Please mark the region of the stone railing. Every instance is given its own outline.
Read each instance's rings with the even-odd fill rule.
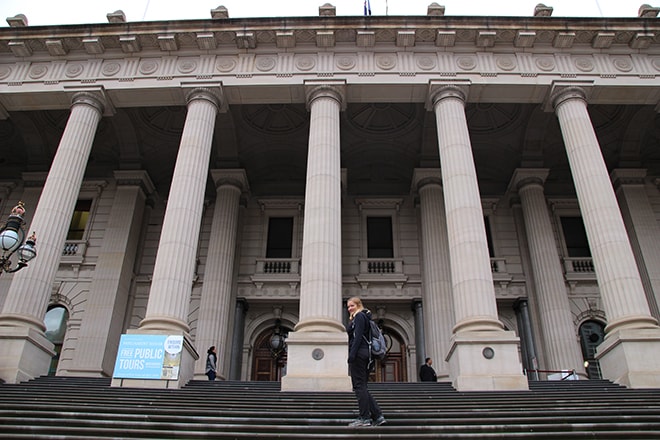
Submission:
[[[260,258],[256,260],[255,273],[250,277],[255,286],[260,288],[266,283],[287,283],[294,287],[300,282],[300,258]]]
[[[397,288],[401,289],[408,279],[404,272],[403,265],[403,259],[395,258],[361,258],[359,261],[359,273],[355,279],[361,284],[363,288],[367,288],[370,283],[377,283],[382,282],[393,283]]]
[[[62,253],[62,257],[60,261],[61,264],[82,264],[85,256],[87,244],[85,240],[67,240],[64,245]]]
[[[596,275],[592,257],[566,257],[563,259],[564,271],[566,280],[570,282],[583,280],[592,281],[596,281]]]
[[[494,274],[508,274],[506,264],[506,260],[505,258],[497,257],[492,257],[490,258],[491,268],[491,272]]]
[[[274,258],[266,258],[262,259],[257,259],[256,262],[255,274],[300,274],[300,259],[282,258],[272,259]]]
[[[403,259],[385,258],[366,258],[359,260],[360,266],[359,274],[403,274]]]
[[[490,260],[492,277],[494,282],[499,284],[502,288],[506,288],[511,281],[513,277],[508,273],[506,261],[505,257],[491,257]]]

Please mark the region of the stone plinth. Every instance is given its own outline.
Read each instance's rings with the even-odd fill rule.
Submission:
[[[660,331],[656,328],[648,329],[624,329],[607,335],[604,341],[597,349],[596,359],[599,360],[602,376],[622,385],[632,388],[660,388],[660,376],[659,372],[660,358]]]
[[[474,332],[462,332],[455,334],[452,338],[450,351],[446,360],[450,363],[451,379],[454,387],[460,391],[528,390],[527,378],[523,374],[518,350],[519,340],[512,331],[476,331]]]
[[[291,332],[287,338],[288,358],[296,361],[288,363],[286,376],[282,377],[281,384],[282,391],[320,391],[324,392],[345,391],[351,391],[352,387],[350,378],[348,374],[347,351],[347,334],[338,332]]]
[[[43,333],[33,328],[21,326],[0,326],[0,363],[0,378],[7,383],[17,383],[48,374],[51,359],[55,355],[54,346]]]

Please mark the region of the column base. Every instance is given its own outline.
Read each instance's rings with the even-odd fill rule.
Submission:
[[[174,380],[164,379],[148,379],[112,378],[111,385],[113,387],[157,388],[160,389],[177,389],[183,387],[193,378],[195,361],[200,357],[197,352],[191,341],[190,337],[187,333],[167,332],[155,330],[145,330],[133,329],[126,332],[128,334],[152,334],[183,335],[183,345],[180,362],[178,378]]]
[[[351,381],[348,375],[347,352],[347,333],[333,332],[290,332],[287,341],[287,374],[281,378],[281,391],[319,391],[324,392],[351,391],[352,387]]]
[[[607,335],[605,339],[597,349],[596,358],[599,362],[603,378],[611,380],[619,384],[632,388],[660,388],[660,328],[652,328],[650,329],[624,329]]]
[[[460,391],[528,390],[528,381],[523,371],[519,353],[519,338],[511,331],[471,331],[457,333],[452,336],[450,351],[446,359],[449,363],[450,377],[455,388]]]
[[[41,331],[28,327],[0,326],[0,378],[7,383],[18,383],[48,374],[53,356],[55,355],[54,346]]]

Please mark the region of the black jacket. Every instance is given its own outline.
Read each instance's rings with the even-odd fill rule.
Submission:
[[[433,368],[427,364],[423,364],[420,368],[419,376],[421,381],[432,381],[436,382],[437,381],[437,377],[435,372]]]
[[[349,341],[348,348],[349,346],[348,363],[352,363],[358,357],[365,359],[369,359],[369,346],[364,336],[368,337],[369,326],[369,322],[371,319],[371,312],[367,309],[363,309],[363,310],[355,314],[354,318],[348,323],[347,330]]]

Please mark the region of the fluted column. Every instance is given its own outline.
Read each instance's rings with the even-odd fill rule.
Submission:
[[[190,338],[188,321],[189,305],[193,282],[207,179],[216,117],[222,103],[221,88],[195,88],[187,94],[187,112],[169,194],[156,258],[145,316],[137,329],[129,329],[126,333],[143,334],[175,335],[184,337],[177,379],[168,380],[152,380],[113,378],[112,385],[122,387],[177,388],[186,384],[194,375],[195,362],[200,356]]]
[[[535,380],[539,380],[538,369],[538,360],[535,340],[530,318],[528,302],[527,298],[517,298],[513,306],[516,315],[519,333],[521,336],[521,350],[523,355],[526,359],[528,368],[534,370],[528,376]]]
[[[306,83],[307,101],[310,114],[310,128],[305,196],[300,295],[300,320],[288,338],[288,361],[287,374],[282,381],[282,390],[311,390],[316,389],[328,391],[350,389],[346,367],[346,348],[347,338],[341,319],[342,296],[341,239],[341,180],[340,157],[340,112],[345,105],[344,81],[312,81]]]
[[[300,297],[300,319],[294,331],[344,331],[341,322],[341,184],[340,155],[340,130],[339,117],[344,98],[335,86],[321,85],[308,91],[308,104],[310,112],[310,128],[305,196]]]
[[[651,316],[629,241],[603,157],[587,109],[586,94],[578,88],[570,88],[554,97],[553,103],[560,125],[579,203],[598,279],[600,290],[608,320],[607,331],[612,332],[626,328],[645,328],[657,327],[657,323]]]
[[[527,381],[523,375],[518,352],[519,340],[512,332],[505,332],[503,324],[499,321],[482,209],[475,166],[472,153],[464,107],[467,95],[464,87],[432,82],[429,96],[436,118],[447,226],[455,319],[454,333],[448,359],[450,366],[450,374],[455,387],[464,390],[527,389]]]
[[[424,308],[421,300],[417,299],[418,300],[413,300],[411,308],[413,314],[415,334],[416,356],[416,360],[415,365],[418,367],[422,365],[425,361],[425,357],[427,356],[425,346],[426,346],[424,324]],[[414,378],[417,372],[413,369],[412,374]]]
[[[424,320],[425,347],[418,347],[418,353],[422,354],[420,366],[426,357],[432,357],[438,378],[446,378],[448,374],[448,365],[445,359],[449,351],[450,341],[454,319],[452,300],[452,289],[447,228],[442,190],[441,174],[439,169],[416,169],[413,176],[413,185],[419,195],[420,211],[421,241],[423,268],[422,274],[424,307],[428,318]]]
[[[608,321],[605,340],[598,348],[597,357],[601,362],[601,367],[605,377],[632,387],[660,386],[660,330],[655,319],[651,315],[634,257],[603,157],[587,110],[586,93],[582,88],[570,87],[553,93],[552,103],[558,118],[591,251],[601,296]]]
[[[540,369],[550,370],[573,370],[584,373],[583,359],[578,342],[576,327],[573,320],[559,256],[544,194],[543,185],[549,170],[541,169],[518,169],[514,174],[511,186],[516,188],[520,197],[530,254],[535,289],[540,318],[547,364]]]
[[[241,380],[243,351],[245,320],[245,315],[250,306],[244,298],[238,298],[236,301],[234,319],[233,331],[231,335],[231,356],[229,374],[229,380]]]
[[[189,304],[194,273],[205,191],[208,175],[213,133],[219,106],[219,99],[214,92],[208,89],[195,89],[188,94],[187,114],[174,171],[160,238],[146,313],[139,327],[142,330],[158,330],[164,332],[189,332],[188,320]]]
[[[651,204],[645,185],[646,169],[615,169],[610,176],[613,182],[617,198],[630,238],[633,251],[636,257],[642,282],[650,309],[651,313],[656,319],[660,319],[660,247],[657,240],[660,236],[660,228]]]
[[[70,115],[52,164],[28,233],[36,231],[38,256],[27,269],[15,273],[0,316],[0,350],[12,345],[11,356],[0,356],[0,373],[5,381],[14,382],[28,379],[47,373],[52,355],[52,344],[45,339],[43,322],[66,236],[81,185],[96,131],[104,109],[104,101],[100,94],[82,92],[74,95]]]
[[[497,317],[497,309],[482,208],[477,179],[464,109],[465,95],[463,91],[455,87],[445,87],[433,94],[433,103],[436,119],[441,163],[450,257],[456,319],[455,332],[475,330],[502,330],[503,326]]]
[[[239,215],[240,195],[249,188],[245,170],[236,170],[212,170],[211,174],[216,185],[216,199],[203,282],[195,343],[199,351],[203,353],[211,346],[216,345],[218,357],[218,377],[226,380],[229,369],[229,345],[231,341],[229,327],[232,287],[234,283],[234,271]],[[203,379],[206,360],[204,355],[196,363],[195,376]]]

